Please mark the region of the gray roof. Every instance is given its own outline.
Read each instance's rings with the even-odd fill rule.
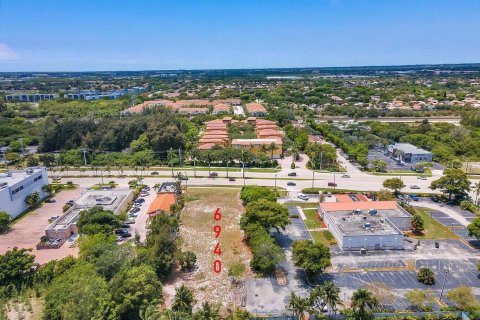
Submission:
[[[406,153],[418,154],[422,154],[429,153],[431,152],[417,147],[411,144],[407,143],[397,143],[391,146],[393,149],[402,150]]]

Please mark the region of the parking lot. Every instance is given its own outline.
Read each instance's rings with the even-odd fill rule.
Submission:
[[[385,161],[387,164],[387,170],[392,171],[401,171],[410,170],[410,166],[402,164],[400,164],[395,160],[385,155],[382,151],[376,150],[369,150],[367,157],[368,160],[371,161],[376,159]]]
[[[70,200],[76,199],[85,190],[81,188],[73,190],[67,190],[59,192],[54,198],[56,203],[45,203],[39,208],[29,213],[12,226],[8,233],[0,235],[0,254],[3,254],[14,247],[23,248],[33,248],[32,252],[36,257],[36,262],[42,264],[55,259],[60,259],[69,255],[76,256],[78,252],[77,248],[70,248],[67,242],[58,249],[51,249],[37,250],[36,245],[45,234],[45,229],[49,224],[49,218],[53,216],[59,216],[63,214],[62,207]]]
[[[291,291],[295,291],[295,293],[301,296],[307,296],[310,288],[305,279],[304,271],[294,266],[291,260],[291,245],[294,240],[312,240],[311,236],[302,220],[296,207],[288,207],[291,218],[291,224],[286,227],[286,230],[278,232],[273,231],[272,234],[284,251],[287,257],[285,261],[279,265],[279,269],[285,272],[286,281],[286,285],[281,286],[277,283],[277,279],[273,276],[266,278],[260,278],[250,279],[246,281],[246,288],[247,292],[246,307],[248,311],[258,315],[277,314],[285,312],[289,302]]]

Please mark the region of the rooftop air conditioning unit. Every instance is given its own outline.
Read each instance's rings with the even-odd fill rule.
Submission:
[[[361,213],[361,209],[355,209],[354,212],[354,214],[360,214]]]
[[[367,222],[367,223],[364,224],[364,228],[367,229],[371,227],[371,224]]]
[[[369,212],[370,215],[376,215],[377,214],[377,210],[375,209],[370,209]]]
[[[8,185],[8,183],[7,182],[4,182],[0,183],[0,189],[3,189],[7,187]]]
[[[27,169],[26,172],[27,175],[29,175],[33,174],[33,169]]]

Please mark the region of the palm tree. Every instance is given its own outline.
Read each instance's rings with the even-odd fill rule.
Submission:
[[[335,284],[331,281],[327,281],[322,285],[324,296],[324,301],[329,308],[329,309],[335,313],[337,309],[337,305],[341,304],[340,293],[340,289],[334,285]]]
[[[229,162],[233,160],[234,158],[234,156],[231,149],[227,148],[223,150],[222,155],[225,162],[226,160],[226,170],[227,168],[226,174],[227,179],[229,176]]]
[[[26,205],[29,207],[33,207],[38,204],[38,203],[40,200],[40,196],[39,192],[34,192],[26,196],[25,200],[24,200]]]
[[[194,147],[196,148],[193,148],[190,152],[191,157],[193,158],[194,164],[194,177],[196,177],[196,167],[197,159],[199,156],[199,152],[198,148]]]
[[[200,320],[217,320],[221,319],[219,313],[219,307],[214,305],[209,304],[208,302],[204,302],[201,309],[195,313],[195,314],[194,318]]]
[[[175,152],[172,147],[169,151],[168,149],[167,157],[167,161],[168,163],[171,167],[171,172],[173,178],[174,175],[173,166],[175,158]]]
[[[267,153],[270,149],[271,148],[267,145],[261,145],[260,150],[262,152],[266,154],[267,154]]]
[[[210,177],[211,169],[211,163],[213,159],[213,155],[212,151],[208,150],[205,154],[205,159],[208,163],[209,169],[209,175]]]
[[[140,310],[139,315],[141,320],[160,320],[160,313],[157,307],[153,305],[150,305],[145,308]]]
[[[353,311],[357,314],[359,319],[364,319],[367,313],[367,308],[371,310],[379,306],[379,302],[372,294],[369,290],[365,289],[357,289],[353,294],[351,304]]]
[[[292,291],[291,294],[291,298],[288,309],[292,312],[292,316],[296,316],[298,320],[303,320],[305,312],[308,311],[308,310],[310,306],[310,302],[309,298],[302,298],[298,296]]]
[[[476,194],[475,203],[476,204],[478,205],[478,198],[480,194],[480,182],[477,182],[474,186],[474,190]]]
[[[278,149],[278,148],[275,143],[276,142],[272,142],[270,145],[271,155],[271,159],[273,159],[273,154],[276,149]]]
[[[193,293],[184,285],[182,285],[176,292],[175,296],[174,301],[171,307],[172,311],[176,311],[186,313],[190,315],[192,314],[192,310],[194,302]]]

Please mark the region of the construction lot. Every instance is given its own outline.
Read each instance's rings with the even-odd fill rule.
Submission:
[[[177,269],[164,287],[167,303],[172,299],[176,288],[183,284],[194,290],[196,300],[198,305],[205,301],[213,301],[222,306],[223,310],[232,309],[237,305],[241,305],[245,298],[244,279],[249,276],[249,269],[250,253],[243,241],[243,233],[240,229],[239,222],[244,209],[239,198],[240,189],[234,188],[229,189],[209,188],[190,188],[185,193],[186,203],[181,215],[180,233],[182,238],[182,249],[186,251],[193,251],[197,257],[196,269],[191,272],[181,272]],[[214,263],[217,259],[221,261],[222,268],[220,273],[214,272]],[[214,212],[219,207],[222,218],[218,221],[214,221]],[[220,236],[216,240],[213,228],[217,225],[221,226]],[[214,254],[216,243],[220,243],[221,255],[219,256]],[[229,271],[233,268],[238,272],[236,278],[229,276]]]

